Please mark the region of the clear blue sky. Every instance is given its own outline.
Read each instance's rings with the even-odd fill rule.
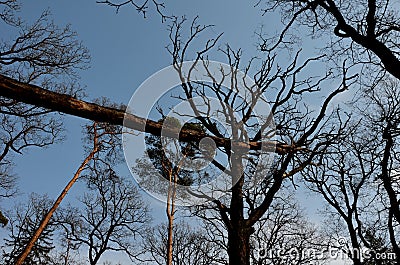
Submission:
[[[27,20],[34,21],[47,7],[51,12],[56,24],[61,25],[71,24],[72,28],[78,33],[79,38],[89,50],[92,58],[90,68],[81,72],[81,84],[85,86],[89,100],[103,96],[109,98],[113,102],[127,104],[134,90],[149,76],[171,63],[171,58],[164,47],[169,44],[168,40],[167,23],[161,23],[160,15],[150,11],[146,20],[133,9],[128,6],[120,9],[118,14],[110,7],[98,4],[94,0],[76,1],[60,1],[43,0],[39,1],[23,1],[22,14]],[[82,119],[65,115],[66,140],[61,143],[45,149],[33,149],[16,159],[16,172],[19,177],[19,186],[21,194],[38,193],[47,193],[51,196],[56,196],[79,165],[83,156],[82,143],[81,139],[83,135],[81,126],[86,122]],[[225,32],[220,45],[228,42],[235,48],[242,48],[245,56],[252,56],[255,49],[256,38],[253,31],[262,25],[270,28],[275,31],[277,26],[272,27],[278,18],[261,17],[261,11],[245,1],[174,1],[167,4],[167,12],[179,16],[185,15],[190,20],[199,14],[199,23],[216,25],[214,29],[215,33]],[[129,174],[126,168],[124,173]],[[73,196],[73,190],[69,196]]]
[[[171,63],[171,58],[165,48],[168,43],[167,23],[162,24],[159,16],[151,11],[145,19],[132,8],[128,7],[122,8],[117,15],[114,9],[103,5],[97,4],[95,0],[25,0],[23,4],[22,13],[23,17],[31,21],[38,17],[42,11],[49,7],[56,24],[61,25],[70,24],[90,51],[92,59],[89,69],[81,72],[81,84],[86,86],[88,100],[104,96],[108,98],[113,102],[127,104],[136,87],[152,74]],[[52,197],[56,197],[82,161],[83,154],[82,145],[82,126],[86,122],[80,118],[65,116],[66,140],[61,143],[45,149],[31,149],[26,153],[15,160],[16,167],[15,171],[19,177],[20,199],[32,192],[48,194]],[[178,1],[168,1],[166,12],[179,16],[186,15],[189,20],[199,14],[199,23],[216,25],[214,29],[215,33],[225,32],[220,44],[228,42],[235,48],[243,48],[245,58],[252,56],[255,49],[256,38],[253,31],[262,25],[273,33],[278,30],[279,16],[262,17],[260,9],[252,7],[257,1],[214,1],[208,0],[198,1],[180,0]],[[148,197],[155,211],[159,211],[160,216],[164,216],[164,205]],[[78,186],[73,188],[68,197],[78,196],[81,190]],[[16,201],[2,201],[2,206],[11,207]],[[130,174],[125,165],[121,171],[126,174]],[[3,230],[0,235],[4,234]]]

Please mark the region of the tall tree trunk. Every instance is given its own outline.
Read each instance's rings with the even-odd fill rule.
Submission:
[[[244,176],[243,171],[242,156],[241,152],[234,151],[231,155],[232,184],[234,184],[232,188],[232,195],[230,205],[231,228],[228,231],[228,247],[229,265],[250,265],[250,252],[249,239],[251,234],[251,230],[247,228],[247,220],[244,219],[243,187],[244,183]],[[234,138],[238,136],[233,133]]]
[[[244,208],[243,205],[242,191],[243,183],[243,176],[238,182],[232,189],[232,197],[230,206],[231,220],[232,227],[228,231],[228,247],[229,265],[250,265],[250,237],[253,231],[252,227],[248,227],[246,218],[244,220],[243,213]]]
[[[177,165],[175,170],[172,168],[168,168],[165,163],[164,157],[162,161],[164,170],[168,172],[169,179],[169,183],[167,199],[167,205],[166,210],[168,222],[168,227],[167,250],[167,265],[172,265],[173,261],[173,236],[174,218],[175,210],[176,192],[176,188],[178,179],[178,175],[186,157],[185,153],[182,158]],[[177,149],[178,147],[177,142],[174,142]]]
[[[168,192],[167,203],[166,213],[167,212],[168,225],[167,252],[167,265],[172,265],[173,257],[173,228],[175,209],[175,200],[176,192],[175,194],[176,186],[176,176],[174,173],[174,177],[173,181],[170,175],[170,179]]]
[[[168,231],[167,248],[167,265],[172,265],[173,259],[173,226],[174,216],[172,215],[168,217]]]
[[[361,249],[357,239],[357,233],[352,221],[351,215],[349,216],[351,217],[346,220],[348,230],[350,233],[351,248],[352,247],[351,253],[349,253],[352,261],[354,265],[362,265],[361,256],[362,254],[360,253]]]
[[[58,207],[70,189],[77,180],[84,169],[89,162],[93,157],[98,150],[97,141],[97,136],[95,135],[94,145],[93,149],[89,155],[85,159],[80,166],[72,178],[58,197],[51,208],[44,217],[39,225],[39,226],[20,255],[18,257],[14,264],[15,265],[22,265],[25,260],[31,251],[36,242],[48,224],[51,218]]]
[[[234,228],[234,230],[228,232],[228,247],[229,265],[250,265],[250,236],[253,231],[245,226],[239,226]]]
[[[396,234],[394,228],[393,216],[393,212],[390,208],[389,210],[388,223],[388,228],[389,232],[390,240],[393,250],[394,251],[397,264],[400,264],[400,249],[398,243],[398,242],[396,239]]]

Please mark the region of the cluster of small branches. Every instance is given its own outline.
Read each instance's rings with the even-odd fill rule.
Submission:
[[[164,22],[171,17],[165,15],[165,4],[162,2],[158,2],[157,0],[153,0],[149,1],[150,0],[143,1],[131,0],[115,1],[105,0],[101,0],[96,3],[108,5],[109,6],[115,8],[117,13],[119,12],[120,8],[126,6],[130,6],[134,8],[138,13],[142,14],[145,19],[149,8],[149,4],[153,5],[156,11],[161,17],[162,22]]]

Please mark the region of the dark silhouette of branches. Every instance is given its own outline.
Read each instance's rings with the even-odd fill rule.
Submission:
[[[27,203],[18,205],[11,215],[9,227],[10,233],[9,238],[5,238],[5,246],[10,249],[6,249],[6,253],[3,254],[4,264],[15,264],[18,257],[25,247],[36,230],[43,217],[50,207],[51,203],[50,199],[46,196],[40,196],[36,194],[31,194]],[[45,228],[27,256],[24,264],[48,264],[51,260],[51,252],[54,247],[53,241],[53,237],[56,227],[54,222],[50,222]]]
[[[133,182],[117,174],[114,168],[121,159],[121,151],[120,140],[121,134],[120,127],[103,124],[102,128],[93,131],[94,127],[88,127],[88,137],[89,143],[98,136],[98,151],[93,156],[82,175],[89,191],[84,194],[80,199],[82,207],[68,207],[61,212],[57,219],[59,223],[64,229],[64,237],[75,247],[86,246],[88,250],[88,256],[90,264],[97,264],[101,256],[107,251],[116,251],[125,253],[132,261],[140,255],[137,242],[145,231],[144,229],[150,220],[147,206],[141,198],[138,190]]]
[[[332,0],[293,0],[289,1],[275,0],[258,1],[258,3],[265,12],[276,11],[280,11],[283,17],[286,22],[286,26],[278,39],[282,41],[294,25],[302,25],[307,27],[309,34],[318,37],[326,33],[332,34],[331,41],[327,44],[326,50],[332,50],[332,59],[340,58],[342,55],[352,59],[354,63],[361,64],[364,68],[372,67],[372,71],[368,72],[373,75],[366,79],[369,83],[372,76],[376,76],[380,77],[380,72],[384,71],[388,72],[398,79],[400,78],[399,46],[398,46],[400,31],[399,18],[395,1],[385,0],[355,1],[347,2]]]
[[[179,221],[174,225],[173,232],[174,236],[173,243],[173,251],[172,255],[173,259],[173,264],[179,265],[194,264],[192,265],[221,264],[225,264],[225,258],[218,246],[209,239],[201,227],[195,228],[183,221]],[[157,264],[161,265],[166,264],[167,260],[167,224],[160,224],[148,231],[145,238],[144,243],[145,252],[151,257],[150,260],[153,264]]]
[[[89,60],[88,50],[76,39],[76,33],[71,30],[70,25],[62,29],[53,23],[49,12],[45,11],[33,24],[29,24],[19,17],[20,4],[17,0],[0,1],[0,21],[5,28],[9,29],[10,37],[0,40],[0,73],[7,75],[22,83],[27,84],[33,82],[38,83],[43,87],[74,96],[81,95],[80,88],[76,84],[77,70],[85,68]],[[23,153],[26,149],[34,147],[46,147],[62,139],[62,122],[52,111],[39,107],[27,105],[8,98],[0,97],[1,140],[0,163],[0,197],[9,197],[15,194],[16,190],[15,183],[16,177],[12,172],[13,165],[12,160],[13,156]]]
[[[219,37],[207,41],[204,45],[204,49],[196,52],[190,58],[190,47],[208,27],[199,25],[195,19],[190,25],[188,36],[182,35],[186,19],[176,19],[170,28],[170,38],[172,42],[169,50],[173,58],[173,64],[182,81],[183,98],[189,101],[195,119],[212,135],[218,137],[230,137],[233,143],[240,142],[247,138],[253,140],[272,135],[271,115],[265,118],[265,123],[256,125],[251,118],[253,109],[264,93],[270,92],[269,101],[275,116],[277,142],[293,146],[290,152],[275,156],[275,161],[271,171],[267,164],[261,164],[269,161],[262,157],[262,152],[243,150],[239,152],[232,147],[223,147],[219,149],[220,155],[224,155],[229,162],[228,170],[232,181],[232,188],[226,192],[229,199],[214,199],[214,209],[218,212],[228,234],[228,248],[229,264],[250,264],[250,239],[256,225],[271,206],[276,195],[285,181],[293,181],[293,177],[310,166],[317,155],[321,154],[340,137],[347,121],[335,124],[329,122],[330,118],[339,114],[335,111],[328,112],[328,105],[336,95],[346,91],[355,80],[355,76],[349,76],[344,62],[342,69],[342,81],[336,90],[324,92],[328,94],[314,114],[308,107],[300,104],[303,96],[319,92],[322,83],[330,77],[329,72],[319,77],[299,78],[300,74],[309,64],[318,61],[321,57],[311,58],[302,63],[298,63],[298,52],[285,68],[275,66],[276,54],[274,49],[270,50],[265,58],[257,62],[259,69],[254,76],[255,86],[245,87],[247,102],[243,101],[237,93],[238,87],[234,83],[227,89],[222,84],[225,77],[234,80],[242,80],[237,73],[242,64],[240,51],[235,51],[228,45],[220,51],[226,56],[228,64],[234,71],[215,74],[216,69],[208,69],[207,54],[215,45]],[[198,65],[203,65],[212,81],[210,84],[191,82],[189,78]],[[200,107],[209,104],[208,98],[217,98],[220,105],[218,114]],[[214,124],[211,117],[221,116],[230,130],[219,130]],[[246,75],[255,67],[256,57],[243,67]],[[195,60],[189,70],[183,70],[183,62],[191,59]],[[258,177],[261,181],[256,185],[251,185],[251,180]],[[201,104],[196,105],[194,98],[202,98]],[[250,161],[248,165],[243,162]]]
[[[38,227],[29,240],[21,253],[15,261],[15,265],[23,264],[26,259],[34,246],[41,235],[45,230],[57,209],[69,191],[78,179],[96,153],[99,152],[99,146],[104,146],[104,139],[107,135],[106,131],[95,123],[94,124],[89,131],[93,134],[93,145],[87,156],[83,161],[76,172],[71,180],[67,184],[61,193],[58,197],[54,202],[51,207],[48,211],[43,217]]]
[[[304,179],[310,183],[309,188],[321,195],[329,206],[325,211],[327,218],[338,220],[345,230],[340,230],[342,226],[330,227],[330,231],[337,236],[346,238],[348,242],[340,247],[351,258],[354,264],[391,264],[399,255],[398,236],[399,222],[397,218],[399,207],[397,198],[399,191],[397,180],[398,163],[397,158],[397,142],[398,98],[394,95],[398,93],[398,81],[392,77],[376,86],[364,92],[355,105],[351,125],[344,132],[339,144],[328,148],[325,155],[318,158],[317,166],[309,168],[303,175]],[[362,248],[369,251],[370,257],[366,258],[358,253]],[[385,254],[389,257],[385,262],[376,257]],[[390,253],[396,253],[396,257],[390,256]]]
[[[118,13],[121,7],[128,6],[133,7],[138,13],[142,14],[145,19],[150,6],[148,5],[152,5],[155,9],[157,13],[161,16],[161,21],[164,22],[169,18],[171,18],[172,17],[166,15],[165,12],[165,6],[164,2],[160,2],[156,0],[150,0],[152,1],[146,0],[147,1],[127,0],[120,1],[108,0],[104,0],[99,1],[95,1],[100,4],[104,4],[109,6],[115,8],[117,13]]]
[[[251,253],[252,264],[311,264],[317,262],[322,262],[326,258],[325,248],[328,243],[328,239],[318,230],[317,226],[307,220],[299,205],[290,193],[293,191],[283,188],[276,197],[269,209],[266,213],[255,226],[255,231],[251,238],[253,249]]]

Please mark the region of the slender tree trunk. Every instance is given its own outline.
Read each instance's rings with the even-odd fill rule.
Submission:
[[[173,226],[174,216],[173,214],[169,216],[168,217],[168,231],[167,250],[167,265],[172,265],[173,257]]]
[[[175,194],[176,182],[176,178],[175,176],[173,182],[170,181],[169,186],[168,196],[167,207],[168,229],[167,248],[167,265],[172,265],[173,257],[173,230],[174,224],[175,204]]]
[[[70,245],[70,241],[71,240],[67,239],[67,248],[66,253],[64,259],[64,265],[68,265],[70,253],[71,243]]]
[[[14,265],[22,265],[32,249],[34,245],[48,224],[52,216],[70,189],[77,180],[83,170],[96,153],[98,149],[96,135],[95,138],[95,143],[92,152],[87,156],[78,169],[71,180],[68,183],[64,189],[58,197],[51,208],[44,217],[41,222],[39,226],[20,255],[18,257]]]
[[[176,192],[175,194],[176,184],[176,174],[173,173],[173,169],[171,168],[166,168],[166,166],[164,166],[164,170],[168,172],[169,180],[167,199],[166,212],[168,221],[167,234],[167,258],[166,265],[172,265],[173,257],[173,228],[175,209],[175,198]]]
[[[168,227],[167,250],[167,265],[172,265],[173,261],[173,234],[174,220],[175,208],[176,194],[177,178],[185,158],[187,158],[185,154],[179,162],[176,168],[175,172],[173,168],[166,168],[164,158],[162,162],[164,170],[168,172],[169,178],[169,183],[167,199],[167,205],[166,210],[168,222]]]
[[[90,264],[92,265],[96,265],[98,262],[100,258],[104,251],[102,251],[98,253],[97,252],[94,258],[92,260],[91,258]]]

